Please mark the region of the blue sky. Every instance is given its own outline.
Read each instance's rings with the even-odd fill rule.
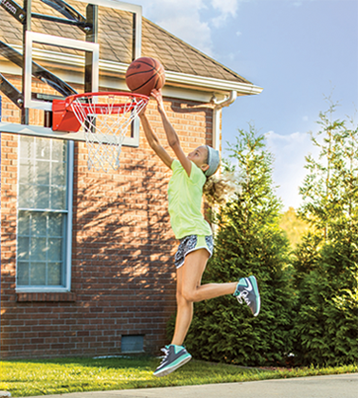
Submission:
[[[241,75],[264,90],[260,95],[238,98],[234,104],[223,110],[223,147],[227,147],[226,142],[234,142],[237,129],[248,129],[248,123],[254,124],[257,130],[267,136],[267,145],[275,157],[273,178],[279,187],[277,191],[287,209],[290,205],[296,208],[301,204],[298,189],[305,175],[304,157],[310,153],[315,154],[316,150],[311,145],[308,131],[318,131],[317,123],[319,112],[329,108],[324,97],[330,96],[340,103],[335,118],[355,117],[358,107],[358,0],[179,0],[126,0],[142,6],[144,16]]]

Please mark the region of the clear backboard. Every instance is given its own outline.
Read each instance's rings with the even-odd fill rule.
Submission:
[[[52,103],[54,99],[63,99],[73,94],[103,91],[128,91],[124,78],[129,63],[141,55],[141,40],[142,12],[141,7],[115,0],[23,0],[22,6],[11,0],[0,0],[0,94],[2,98],[2,120],[0,124],[0,132],[78,140],[85,140],[83,132],[53,131],[52,126]],[[123,144],[136,145],[139,133],[138,120],[134,122]]]

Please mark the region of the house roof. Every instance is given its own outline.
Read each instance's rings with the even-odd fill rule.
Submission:
[[[165,69],[176,72],[213,78],[233,81],[250,84],[251,83],[233,71],[191,46],[184,42],[147,19],[143,18],[142,51],[143,55],[160,59]]]
[[[235,83],[253,85],[241,76],[168,32],[147,19],[142,18],[142,55],[159,59],[166,71],[213,79],[218,79]],[[128,12],[100,7],[99,15],[99,31],[100,59],[106,61],[117,63],[129,64],[132,59],[132,33],[133,29],[132,22],[132,15]],[[58,24],[33,18],[32,23],[32,31],[79,40],[85,40],[85,35],[81,30],[74,26]],[[13,18],[10,14],[0,7],[0,19],[1,23],[0,40],[12,46],[22,46],[22,25]],[[59,13],[39,0],[32,0],[32,12],[62,17]],[[37,47],[56,52],[60,52],[75,55],[82,55],[82,53],[74,50],[64,48],[45,46],[38,43]],[[86,3],[69,0],[66,2],[84,15]]]

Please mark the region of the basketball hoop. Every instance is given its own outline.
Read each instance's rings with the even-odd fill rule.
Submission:
[[[88,152],[88,166],[89,170],[93,167],[97,170],[101,170],[108,172],[110,167],[114,170],[118,169],[120,164],[119,159],[123,142],[126,134],[130,128],[132,122],[140,112],[148,104],[149,97],[140,94],[117,92],[99,92],[97,93],[88,93],[72,95],[63,100],[54,100],[52,109],[53,113],[53,130],[74,131],[78,131],[82,125],[84,131]]]

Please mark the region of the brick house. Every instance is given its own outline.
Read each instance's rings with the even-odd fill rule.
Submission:
[[[106,173],[88,170],[86,143],[6,133],[1,132],[1,358],[107,355],[135,352],[155,353],[166,342],[165,331],[167,321],[175,311],[175,271],[172,258],[177,244],[170,227],[166,193],[170,172],[156,157],[141,132],[122,148],[120,170]],[[160,59],[166,71],[167,81],[164,89],[165,103],[169,117],[180,137],[184,149],[187,153],[202,143],[220,147],[221,107],[235,100],[236,96],[257,94],[262,90],[240,76],[149,21],[142,18],[141,55]],[[131,60],[131,16],[126,11],[111,11],[123,22],[100,38],[100,87],[102,91],[125,90],[124,73]],[[39,49],[36,62],[66,76],[77,91],[83,90],[76,62],[76,54],[71,52],[50,57]],[[22,27],[0,6],[0,40],[16,48],[21,47]],[[21,91],[21,70],[0,55],[0,73]],[[2,92],[2,119],[12,123],[20,123],[19,110]],[[59,33],[49,23],[36,20],[32,23],[35,31],[74,35],[79,34],[69,26]],[[162,142],[167,143],[154,102],[150,101],[148,115]],[[53,90],[39,80],[34,79],[32,88],[38,92],[52,94]],[[40,12],[44,6],[39,0],[33,0],[33,12]],[[102,13],[100,17],[103,27],[111,17],[111,13]],[[213,96],[226,102],[219,106],[212,100]],[[83,3],[69,1],[73,7],[84,7]],[[32,122],[41,116],[33,111]],[[119,40],[115,42],[110,35],[114,35]]]

